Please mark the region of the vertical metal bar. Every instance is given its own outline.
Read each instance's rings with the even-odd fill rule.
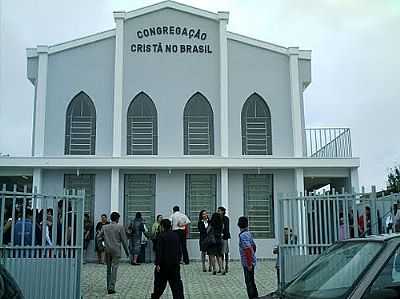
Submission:
[[[43,203],[44,205],[42,211],[43,216],[42,223],[42,243],[41,245],[43,249],[42,250],[42,256],[44,259],[46,252],[45,246],[46,248],[46,236],[47,218],[47,209],[48,205],[47,200],[47,196],[43,195]]]
[[[75,227],[75,218],[76,213],[75,206],[75,200],[72,199],[71,202],[72,209],[71,218],[71,246],[76,246],[76,237],[81,238],[81,236],[76,236]],[[73,190],[73,192],[72,196],[75,197],[76,197],[76,190]]]
[[[337,199],[335,191],[335,189],[332,189],[333,207],[333,220],[334,233],[333,238],[334,236],[333,242],[335,242],[338,240],[338,236],[337,232],[338,230],[337,215],[338,211],[337,210]]]
[[[0,224],[0,246],[4,245],[3,244],[3,237],[2,237],[4,234],[4,228],[5,218],[4,220],[5,214],[5,204],[6,196],[5,194],[6,190],[6,186],[4,183],[2,187],[1,198],[1,205]],[[8,222],[8,219],[7,220]]]
[[[36,227],[37,223],[36,222],[37,202],[37,187],[35,186],[33,191],[32,198],[32,244],[30,245],[35,246],[36,244]],[[33,258],[35,256],[34,254]],[[34,250],[33,252],[35,253]]]
[[[53,202],[52,207],[53,205],[53,209],[52,228],[52,236],[51,240],[53,249],[52,251],[53,255],[55,253],[55,249],[54,248],[57,244],[57,231],[58,213],[58,206],[57,197],[53,197],[52,200]]]
[[[324,217],[323,221],[324,225],[324,235],[325,239],[324,240],[324,244],[329,244],[329,233],[328,231],[329,227],[328,223],[327,208],[328,201],[324,191],[323,198],[322,196],[323,200],[322,204],[324,213]]]
[[[358,230],[358,222],[357,211],[356,202],[357,198],[356,194],[353,194],[352,200],[353,214],[352,212],[353,219],[353,223],[354,237],[357,238],[359,237]]]
[[[344,199],[343,219],[343,220],[345,231],[344,229],[345,235],[345,239],[349,239],[350,237],[350,231],[348,219],[348,198],[347,194],[342,195],[344,196],[343,201]]]
[[[15,219],[16,215],[15,211],[16,207],[16,197],[17,187],[14,183],[13,187],[13,191],[12,206],[12,216],[11,233],[11,246],[14,246],[14,239],[15,221],[16,223]]]
[[[318,207],[318,217],[319,221],[318,228],[319,226],[318,230],[320,249],[321,250],[322,248],[321,244],[323,244],[322,240],[323,236],[322,225],[322,213],[321,200],[321,196],[319,196],[317,197]],[[322,252],[320,251],[319,251],[320,254]]]
[[[25,184],[24,189],[23,201],[22,212],[22,230],[21,241],[21,245],[24,246],[25,244],[25,235],[26,217],[26,199],[27,187]]]
[[[61,241],[61,245],[64,246],[66,245],[65,241],[66,241],[65,237],[66,233],[66,227],[67,229],[66,220],[67,220],[66,213],[67,213],[66,208],[66,198],[65,196],[62,198],[62,205],[63,203],[62,210],[62,221],[61,226],[62,230]],[[65,195],[66,195],[66,191],[64,189],[64,195]]]

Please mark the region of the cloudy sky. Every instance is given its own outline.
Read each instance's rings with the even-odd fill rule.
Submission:
[[[353,155],[361,158],[360,184],[368,186],[375,184],[380,187],[385,186],[385,178],[389,168],[400,163],[400,61],[398,52],[400,48],[400,0],[218,0],[179,0],[184,3],[212,11],[226,10],[231,11],[228,30],[285,46],[296,46],[313,51],[312,62],[313,81],[305,93],[306,127],[351,127]],[[115,27],[111,11],[120,10],[128,11],[158,2],[151,0],[71,0],[67,1],[43,0],[0,0],[0,152],[21,156],[30,154],[32,125],[33,87],[26,78],[26,61],[25,48],[43,44],[54,44]]]

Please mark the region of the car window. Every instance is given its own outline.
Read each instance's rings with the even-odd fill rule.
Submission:
[[[374,260],[379,253],[383,246],[383,243],[377,242],[345,242],[335,245],[325,253],[319,257],[317,261],[308,268],[285,289],[285,293],[290,297],[311,298],[345,298],[348,293],[351,292],[353,286],[364,272]]]
[[[391,299],[400,298],[400,247],[398,247],[393,253],[389,260],[382,269],[362,299]]]

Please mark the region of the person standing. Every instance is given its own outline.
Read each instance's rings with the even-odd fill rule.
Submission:
[[[256,250],[256,245],[250,232],[248,229],[248,219],[243,216],[238,219],[238,227],[240,228],[239,239],[239,248],[242,266],[243,268],[248,297],[249,299],[258,298],[258,291],[255,282],[254,274],[254,270],[256,265],[256,258],[255,254]]]
[[[188,254],[186,241],[185,226],[190,224],[191,222],[187,216],[183,213],[180,212],[179,206],[174,206],[173,209],[173,214],[171,215],[172,229],[172,230],[178,234],[181,246],[181,249],[183,257],[183,261],[186,265],[189,264],[189,258]]]
[[[129,252],[127,244],[127,239],[124,227],[118,223],[121,215],[117,212],[112,212],[110,218],[112,223],[108,225],[103,225],[98,237],[98,241],[104,246],[106,255],[107,273],[107,288],[108,294],[115,294],[115,286],[117,278],[117,273],[120,257],[121,259],[121,243],[123,247],[127,256],[129,257]]]
[[[222,232],[223,226],[222,219],[218,213],[214,213],[211,218],[210,222],[207,229],[207,253],[209,256],[210,261],[213,272],[213,275],[216,275],[216,262],[218,265],[218,273],[222,273],[222,275],[226,275],[223,267],[222,256],[223,256],[222,249]]]
[[[131,256],[131,264],[137,266],[135,265],[140,265],[138,262],[138,257],[141,251],[142,236],[145,231],[144,220],[140,212],[137,212],[135,218],[133,219],[128,227],[129,237],[129,245]]]
[[[155,254],[157,250],[157,240],[161,230],[160,224],[163,219],[163,216],[159,214],[159,216],[158,214],[156,220],[153,224],[151,230],[151,238],[153,245],[153,250]]]
[[[223,264],[224,262],[225,260],[225,273],[228,273],[229,265],[229,240],[231,237],[230,232],[230,228],[229,219],[226,215],[226,210],[223,206],[219,207],[217,211],[221,216],[223,220],[222,241],[222,255],[223,253],[222,260]]]
[[[89,246],[90,242],[93,238],[93,224],[90,218],[89,214],[86,213],[84,216],[84,241],[83,245],[84,253],[84,262],[86,262],[87,250]]]
[[[206,265],[207,244],[207,230],[209,223],[209,219],[208,214],[206,210],[201,210],[199,214],[198,229],[200,235],[199,238],[199,245],[201,254],[202,268],[203,272],[207,272]],[[209,272],[211,272],[211,264],[209,261]]]
[[[158,238],[158,242],[155,262],[154,283],[154,290],[151,296],[152,299],[158,299],[162,296],[168,281],[173,295],[173,299],[184,299],[183,285],[180,274],[181,245],[179,237],[177,233],[171,231],[172,226],[169,219],[163,219],[160,224],[161,228],[161,232]]]
[[[95,250],[97,254],[98,262],[100,264],[104,264],[105,262],[105,252],[103,247],[99,246],[98,247],[98,242],[95,242]],[[106,214],[102,214],[101,216],[101,220],[97,223],[96,228],[96,237],[98,236],[101,230],[104,225],[110,224],[110,223],[107,218],[107,216]]]

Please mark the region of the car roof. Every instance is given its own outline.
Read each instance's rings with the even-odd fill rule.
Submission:
[[[342,241],[345,242],[351,242],[355,241],[366,242],[372,241],[385,242],[390,240],[394,240],[400,242],[400,233],[392,233],[390,234],[386,234],[374,235],[368,236],[364,238],[355,238]]]

